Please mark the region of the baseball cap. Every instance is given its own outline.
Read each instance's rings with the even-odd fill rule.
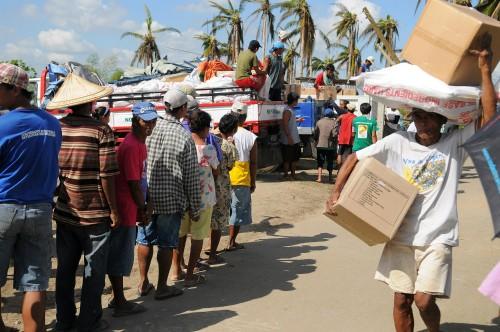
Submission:
[[[278,34],[278,37],[283,40],[284,39],[288,36],[288,32],[284,30],[280,30]]]
[[[365,59],[367,60],[371,63],[373,64],[375,60],[373,56],[369,56]]]
[[[24,70],[17,66],[7,63],[0,63],[0,83],[12,85],[18,87],[22,89],[27,90],[29,80],[28,75]]]
[[[335,114],[333,110],[334,109],[328,108],[327,108],[323,111],[323,115],[327,117],[331,116],[331,115]]]
[[[273,43],[273,49],[283,49],[285,48],[285,44],[284,43],[280,41],[277,41]]]
[[[248,108],[248,106],[242,102],[240,101],[235,101],[232,106],[231,109],[232,112],[244,115],[245,114],[247,114]]]
[[[188,101],[188,105],[187,103],[188,110],[195,110],[199,108],[199,104],[197,100],[191,95],[187,95]]]
[[[184,105],[188,103],[188,99],[186,94],[177,89],[173,88],[175,89],[169,89],[165,94],[163,99],[165,103],[168,103],[172,109],[175,109]]]
[[[140,118],[145,121],[151,121],[157,118],[158,116],[154,104],[150,102],[141,102],[134,104],[132,108],[132,114],[135,116]]]
[[[250,41],[248,48],[250,49],[261,48],[261,47],[260,43],[256,40],[251,40],[253,41]]]

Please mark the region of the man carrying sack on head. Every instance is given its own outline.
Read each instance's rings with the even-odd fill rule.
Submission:
[[[101,319],[102,313],[101,298],[105,282],[111,228],[117,227],[120,223],[115,194],[115,176],[119,174],[115,150],[114,134],[109,126],[95,119],[91,115],[97,100],[112,93],[112,89],[94,84],[70,72],[51,102],[47,105],[47,109],[63,109],[70,108],[72,112],[60,120],[62,131],[62,147],[59,155],[60,183],[57,201],[53,217],[57,224],[57,255],[58,263],[56,279],[56,299],[57,319],[56,330],[70,330],[75,327],[80,331],[97,331],[105,328],[109,325]],[[82,253],[85,257],[80,312],[77,320],[74,294],[75,286],[75,275]]]

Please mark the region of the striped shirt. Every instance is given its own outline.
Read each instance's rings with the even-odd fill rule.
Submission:
[[[119,175],[115,149],[114,136],[110,127],[88,116],[71,114],[60,120],[62,131],[62,144],[59,156],[60,177],[61,183],[59,194],[54,213],[54,221],[62,222],[80,226],[109,221],[110,211],[101,182],[101,178]]]
[[[172,116],[167,114],[164,119],[159,119],[151,135],[147,138],[146,143],[148,151],[147,164],[147,173],[149,194],[156,214],[173,214],[183,212],[188,209],[194,214],[199,214],[201,199],[199,168],[196,148],[190,133],[185,130],[179,121]]]

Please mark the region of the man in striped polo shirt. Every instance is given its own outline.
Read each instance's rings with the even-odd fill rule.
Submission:
[[[109,244],[110,229],[119,225],[119,218],[115,195],[115,180],[118,170],[113,132],[109,126],[91,117],[91,113],[96,100],[111,93],[112,89],[93,84],[74,74],[69,74],[53,100],[48,105],[48,109],[58,109],[71,108],[72,113],[60,120],[63,138],[59,159],[60,172],[59,177],[61,182],[53,218],[57,223],[57,253],[58,263],[56,281],[56,301],[57,317],[56,331],[68,331],[75,327],[80,331],[98,331],[106,328],[108,324],[101,320],[102,313],[101,298],[105,282]],[[77,320],[74,293],[76,272],[82,253],[85,257],[80,312]]]

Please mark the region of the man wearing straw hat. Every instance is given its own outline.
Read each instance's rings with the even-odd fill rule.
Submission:
[[[56,187],[58,168],[58,154],[61,143],[61,129],[57,119],[46,112],[30,105],[31,93],[27,91],[28,81],[28,74],[19,67],[3,62],[0,66],[0,109],[4,108],[10,110],[0,117],[0,286],[4,286],[7,280],[7,271],[12,257],[14,261],[14,287],[24,294],[22,309],[25,331],[40,331],[45,329],[45,295],[50,275],[50,243],[52,239],[51,225],[53,193]],[[4,325],[0,316],[0,331],[11,331]]]
[[[58,264],[56,279],[56,299],[57,319],[56,330],[65,331],[75,327],[80,331],[97,331],[105,328],[109,325],[101,319],[102,313],[101,298],[105,282],[109,244],[110,229],[118,226],[120,222],[115,195],[115,177],[118,173],[113,132],[109,126],[93,118],[91,114],[97,100],[112,93],[112,89],[91,83],[71,72],[47,107],[49,109],[62,109],[71,108],[72,113],[60,120],[63,134],[62,147],[59,155],[60,185],[56,206],[54,210],[54,219],[57,223],[57,236],[56,240]],[[76,272],[82,253],[85,257],[80,312],[77,320],[74,293]]]

